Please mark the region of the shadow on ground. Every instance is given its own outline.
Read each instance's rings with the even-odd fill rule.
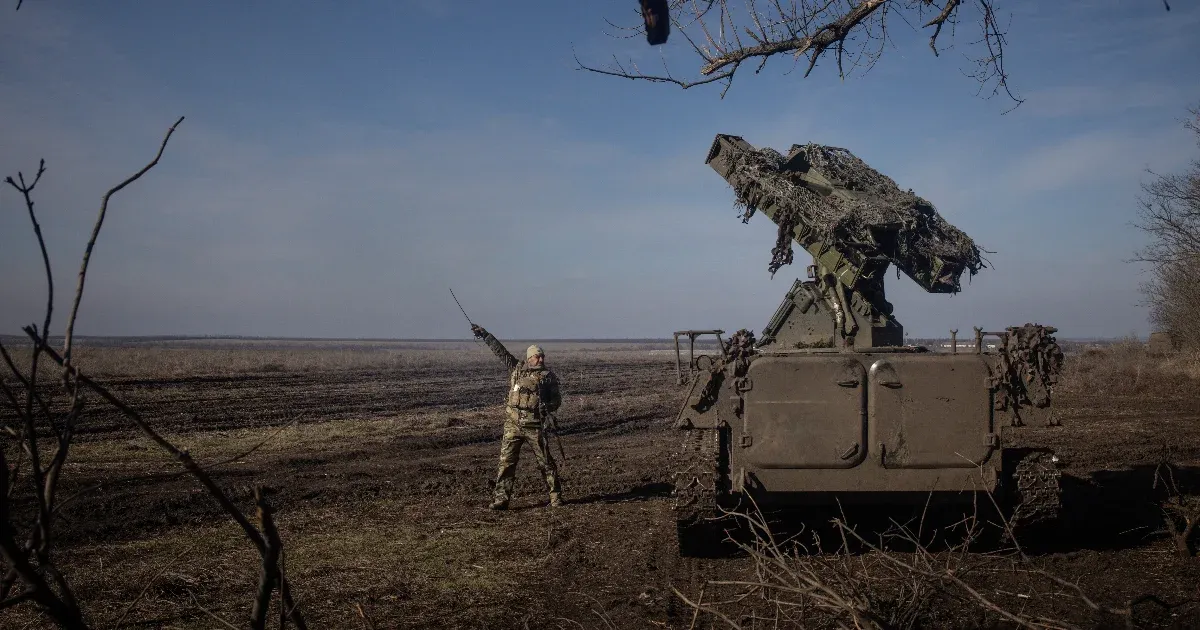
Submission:
[[[844,549],[856,554],[870,550],[870,546],[898,551],[912,550],[914,539],[933,552],[962,547],[970,531],[976,535],[969,548],[982,552],[1012,547],[1005,539],[1005,526],[993,503],[983,494],[972,504],[928,504],[879,507],[871,505],[794,507],[763,509],[759,514],[775,541],[801,553],[828,553]],[[1101,470],[1084,477],[1063,474],[1061,518],[1054,524],[1017,531],[1017,541],[1029,555],[1056,554],[1083,551],[1115,551],[1137,548],[1171,536],[1161,503],[1171,495],[1200,496],[1200,467],[1143,465],[1121,470]],[[714,558],[744,556],[735,543],[754,544],[755,534],[744,518],[728,517],[689,532],[688,555]],[[845,523],[866,542],[846,538],[833,522],[835,518]],[[1193,547],[1198,542],[1199,532],[1193,535]]]
[[[574,499],[569,499],[564,502],[571,504],[616,503],[639,501],[670,497],[673,490],[672,484],[661,482],[636,485],[627,491],[603,494],[594,494]]]
[[[607,493],[598,493],[576,498],[563,498],[564,506],[595,504],[611,504],[646,501],[670,497],[673,489],[672,485],[667,483],[649,483],[635,486],[626,491]],[[546,508],[548,504],[548,498],[536,503],[510,507],[508,511],[518,512],[522,511]]]
[[[1065,537],[1057,541],[1057,551],[1090,550],[1119,550],[1140,546],[1164,535],[1164,515],[1161,504],[1172,492],[1171,479],[1178,491],[1187,496],[1200,496],[1200,467],[1173,466],[1169,468],[1143,464],[1128,469],[1096,471],[1085,478],[1064,475],[1062,483]]]

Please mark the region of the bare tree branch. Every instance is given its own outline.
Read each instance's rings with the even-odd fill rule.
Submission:
[[[158,446],[182,463],[185,473],[194,476],[240,526],[262,556],[263,584],[255,603],[253,618],[257,629],[265,626],[265,616],[275,587],[280,591],[281,627],[288,620],[300,630],[306,630],[305,622],[292,596],[282,565],[282,543],[264,496],[256,492],[261,533],[188,453],[163,438],[136,412],[102,386],[80,372],[70,359],[74,327],[88,270],[88,264],[112,196],[141,177],[158,163],[170,138],[184,117],[180,117],[167,131],[156,154],[146,166],[106,192],[83,257],[61,355],[49,346],[49,329],[53,307],[53,277],[47,249],[34,208],[32,193],[45,172],[44,160],[30,183],[22,173],[6,179],[23,197],[41,251],[48,289],[45,320],[40,330],[36,323],[22,328],[33,342],[30,372],[25,375],[1,343],[0,356],[14,378],[26,391],[23,401],[6,379],[0,379],[0,388],[18,423],[0,427],[0,431],[15,439],[18,456],[29,459],[10,468],[4,448],[0,448],[0,551],[7,571],[0,581],[0,610],[31,601],[62,628],[86,630],[80,606],[68,582],[51,557],[57,488],[70,450],[76,424],[85,405],[84,390],[93,392],[118,409]],[[18,543],[20,533],[12,521],[10,502],[17,477],[23,467],[28,469],[36,512],[26,544]],[[56,414],[39,391],[38,360],[43,353],[62,368],[61,384],[68,397],[66,413]],[[44,422],[58,444],[51,456],[39,440],[39,422]],[[145,589],[120,616],[123,621],[145,594]],[[17,595],[8,595],[18,581],[25,586]],[[253,452],[262,442],[245,453]]]
[[[701,68],[700,72],[706,75],[754,57],[766,57],[781,53],[794,51],[796,57],[812,49],[812,60],[807,75],[815,64],[817,59],[829,46],[844,40],[852,29],[860,24],[878,9],[885,5],[888,0],[862,0],[852,9],[840,18],[818,28],[815,34],[766,43],[761,45],[733,50],[711,60]]]
[[[271,525],[260,533],[209,476],[186,451],[180,450],[156,432],[138,413],[116,397],[103,386],[81,373],[76,367],[71,365],[42,339],[37,337],[32,327],[24,327],[25,332],[49,358],[69,372],[73,379],[92,390],[123,413],[128,418],[148,437],[161,448],[169,453],[200,482],[243,530],[246,536],[255,546],[266,563],[267,557],[273,554],[271,546],[280,544],[272,520],[266,516]],[[281,593],[284,606],[290,610],[289,619],[301,630],[307,627],[284,581]]]
[[[33,406],[35,398],[48,421],[52,418],[47,405],[38,394],[37,385],[40,352],[33,351],[30,361],[30,369],[28,378],[21,374],[6,351],[0,346],[0,354],[9,368],[26,388],[24,412],[19,414],[23,421],[24,449],[30,460],[30,479],[34,486],[38,510],[38,519],[27,548],[37,551],[41,565],[49,565],[48,548],[52,523],[50,507],[52,503],[53,487],[57,480],[57,472],[65,459],[66,451],[61,434],[58,451],[49,469],[43,469],[35,424]],[[4,180],[22,195],[41,252],[48,289],[43,330],[49,330],[53,307],[53,285],[50,261],[41,228],[36,216],[32,194],[45,172],[45,162],[43,158],[32,181],[27,183],[22,172],[18,172],[17,181],[10,176]]]
[[[11,371],[13,376],[28,392],[32,391],[32,397],[39,403],[39,410],[43,413],[45,417],[53,417],[48,405],[42,397],[37,393],[36,388],[31,387],[32,381],[21,372],[3,344],[0,344],[0,356]],[[12,403],[19,417],[23,418],[32,413],[13,396]]]
[[[26,591],[0,602],[0,610],[6,609],[32,599],[33,591]]]
[[[586,68],[585,69],[602,74],[630,79],[638,79],[647,80],[653,82],[659,82],[672,83],[680,86],[684,89],[700,85],[711,83],[725,79],[730,78],[736,67],[728,72],[720,73],[704,79],[690,82],[682,81],[669,76],[661,76],[638,74],[636,69],[632,72],[626,72],[619,62],[614,62],[616,66],[616,70],[605,70]],[[576,62],[581,64],[576,56]]]
[[[706,614],[705,628],[717,621],[734,630],[746,627],[749,619],[766,621],[763,627],[780,627],[783,620],[795,627],[830,627],[876,629],[927,626],[926,605],[950,597],[987,612],[1009,626],[1040,630],[1080,628],[1072,620],[1081,614],[1121,619],[1130,627],[1136,627],[1135,608],[1150,602],[1167,611],[1198,601],[1193,597],[1171,605],[1152,593],[1133,597],[1121,606],[1109,606],[1088,595],[1079,585],[1038,568],[1012,536],[1012,525],[1002,517],[1000,524],[1012,546],[1008,553],[998,549],[986,554],[972,548],[982,532],[980,525],[992,521],[972,514],[936,533],[950,548],[933,552],[925,544],[925,510],[914,526],[895,522],[873,543],[843,515],[832,520],[840,545],[836,551],[826,552],[819,537],[813,535],[813,548],[806,547],[797,536],[784,542],[777,539],[751,497],[749,508],[725,513],[744,525],[750,541],[733,541],[751,561],[753,574],[743,579],[707,580],[700,587],[700,597],[694,599],[673,588],[675,595],[697,615]],[[1028,576],[1032,595],[1054,603],[1051,612],[1063,618],[1053,618],[1027,611],[1023,606],[1008,606],[972,582],[971,575],[1000,571]],[[763,616],[761,608],[753,608],[751,597],[774,614]],[[963,542],[952,542],[950,532],[957,532]],[[718,594],[706,601],[707,588]],[[1000,506],[989,496],[994,509]]]
[[[37,220],[31,195],[40,180],[45,172],[45,160],[41,159],[39,163],[39,167],[32,182],[27,185],[22,172],[18,171],[19,184],[10,176],[4,180],[21,194],[25,203],[28,215],[32,224],[44,265],[44,270],[47,283],[47,302],[42,330],[49,332],[53,308],[53,277],[48,253],[40,225]],[[39,353],[34,352],[32,356],[29,380],[36,383]],[[33,399],[36,395],[36,388],[30,388],[26,404],[26,414],[32,415],[32,405]]]
[[[78,277],[78,283],[66,329],[63,350],[63,356],[66,366],[70,366],[71,348],[75,322],[84,287],[84,283],[91,254],[105,217],[110,197],[138,179],[157,164],[171,136],[179,124],[185,119],[182,115],[168,130],[160,145],[157,153],[151,161],[139,171],[108,191],[104,195],[98,217],[94,225],[91,236],[86,246]]]
[[[4,500],[0,523],[0,554],[10,568],[27,586],[27,590],[24,594],[63,627],[68,630],[86,630],[87,628],[77,607],[71,606],[68,602],[56,595],[39,572],[30,562],[24,550],[20,549],[15,542],[16,534],[11,527],[7,510],[7,500]]]
[[[941,32],[943,26],[960,4],[962,0],[947,0],[946,4],[941,13],[924,25],[926,27],[935,26],[935,30],[930,39],[929,45],[935,56],[938,56],[936,45],[937,38]]]
[[[1200,315],[1200,284],[1195,281],[1200,275],[1200,159],[1194,159],[1184,173],[1165,175],[1149,172],[1155,179],[1142,185],[1143,195],[1138,203],[1138,221],[1134,225],[1150,237],[1150,242],[1136,254],[1133,261],[1150,264],[1150,280],[1141,287],[1151,311],[1151,320],[1159,329],[1168,333],[1180,347],[1200,348],[1200,330],[1193,324]],[[1191,118],[1184,123],[1185,128],[1194,134],[1200,147],[1200,107],[1189,108]]]
[[[266,501],[264,492],[262,488],[255,488],[254,493],[258,517],[266,539],[266,550],[262,557],[262,564],[258,592],[251,615],[251,629],[256,630],[265,630],[266,618],[272,594],[279,580],[279,571],[278,566],[280,550],[277,545],[278,539],[271,516],[273,510]]]
[[[669,3],[674,27],[672,33],[683,37],[699,58],[698,78],[677,78],[669,71],[664,74],[642,73],[631,60],[627,65],[618,62],[606,69],[586,65],[576,59],[579,68],[605,75],[677,85],[684,89],[719,81],[725,82],[721,97],[728,91],[733,77],[743,63],[757,59],[755,74],[761,72],[770,57],[788,54],[796,62],[807,54],[804,77],[809,76],[823,56],[832,50],[839,75],[844,80],[856,67],[868,71],[881,57],[888,38],[887,15],[897,12],[907,23],[906,13],[922,17],[923,28],[933,28],[928,44],[934,55],[939,56],[938,43],[945,26],[955,24],[964,0],[769,0],[765,2],[746,0],[737,12],[730,0],[673,0]],[[975,62],[979,69],[968,73],[983,86],[994,82],[993,95],[1002,90],[1019,105],[1021,101],[1010,90],[1004,63],[1004,34],[996,20],[994,0],[974,0],[970,3],[977,11],[982,37],[980,41],[983,53]],[[648,39],[655,39],[644,23],[626,30],[647,34]],[[750,38],[745,43],[740,37],[744,34]]]
[[[69,372],[73,378],[93,391],[124,414],[145,435],[161,448],[169,453],[194,476],[217,500],[225,511],[231,515],[261,554],[266,552],[266,542],[251,523],[207,474],[186,451],[180,450],[159,434],[142,418],[140,414],[115,396],[106,388],[80,372],[76,367],[72,366],[29,327],[25,327],[24,330],[38,348],[45,352],[49,358]]]
[[[1171,536],[1178,555],[1184,558],[1189,558],[1197,554],[1196,546],[1192,541],[1200,526],[1200,496],[1190,495],[1181,490],[1176,479],[1174,466],[1168,462],[1162,462],[1156,467],[1154,486],[1156,490],[1161,486],[1167,495],[1161,505],[1166,532]]]

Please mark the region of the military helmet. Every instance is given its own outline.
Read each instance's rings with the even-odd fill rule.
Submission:
[[[535,356],[544,356],[544,353],[542,349],[539,345],[534,344],[528,347],[526,353],[526,360]]]

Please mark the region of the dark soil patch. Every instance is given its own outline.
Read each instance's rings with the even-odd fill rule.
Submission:
[[[342,419],[348,432],[318,449],[302,448],[263,451],[213,472],[244,506],[250,505],[249,483],[272,485],[295,590],[313,628],[365,628],[358,606],[380,627],[479,628],[688,628],[692,613],[672,594],[672,586],[694,596],[705,578],[747,577],[753,566],[747,558],[681,559],[675,552],[667,458],[679,436],[669,428],[685,390],[675,385],[673,357],[636,361],[573,363],[565,356],[560,364],[585,377],[564,380],[562,476],[568,505],[551,510],[530,456],[520,462],[516,500],[507,513],[487,510],[498,451],[504,378],[501,368],[448,369],[269,372],[236,378],[116,379],[111,388],[163,430],[176,435],[217,431],[259,433],[290,423],[316,428]],[[149,466],[135,434],[119,416],[96,405],[89,412],[81,442],[112,451],[111,457],[87,455],[64,476],[63,497],[105,481],[109,485],[70,501],[57,528],[64,565],[97,622],[114,620],[173,555],[193,544],[200,549],[156,579],[153,597],[130,616],[143,627],[212,627],[212,620],[193,605],[187,592],[195,593],[206,608],[237,624],[247,615],[257,574],[253,552],[209,496],[186,476],[113,483],[125,477],[170,470],[169,461]],[[1188,484],[1200,477],[1200,425],[1197,400],[1061,398],[1062,428],[1024,428],[1016,434],[1027,445],[1054,447],[1069,465],[1064,489],[1071,534],[1034,556],[1037,566],[1065,578],[1106,606],[1119,606],[1149,592],[1171,602],[1200,595],[1200,559],[1178,560],[1157,528],[1162,523],[1151,493],[1154,466],[1164,457],[1173,457]],[[972,578],[1000,604],[1054,614],[1064,597],[1016,572],[994,572]],[[949,598],[935,615],[939,627],[974,627],[986,621],[970,604]],[[1163,614],[1150,604],[1144,616],[1150,626],[1198,627],[1200,613],[1194,605]],[[36,618],[29,608],[0,610],[0,627],[19,627]],[[383,433],[369,422],[394,421]]]

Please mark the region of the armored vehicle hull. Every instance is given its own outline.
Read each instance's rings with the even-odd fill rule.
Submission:
[[[1011,423],[1009,415],[996,413],[995,375],[1000,363],[997,356],[970,353],[940,354],[904,347],[858,352],[807,350],[760,354],[697,374],[675,426],[686,432],[675,476],[677,517],[681,536],[710,537],[704,523],[750,500],[762,507],[836,502],[882,504],[926,502],[933,492],[944,500],[973,501],[977,493],[992,493],[1016,527],[1048,522],[1059,517],[1059,475],[1052,452],[1003,448],[1003,427]]]
[[[973,241],[939,218],[929,202],[899,188],[843,149],[797,144],[787,156],[754,148],[737,136],[718,135],[706,161],[734,187],[748,217],[759,210],[781,227],[771,270],[790,261],[790,241],[799,244],[814,257],[807,281],[796,280],[757,340],[749,330],[739,330],[725,343],[718,335],[719,354],[692,361],[691,387],[674,423],[685,435],[674,463],[675,500],[682,552],[693,550],[691,540],[712,542],[710,525],[725,510],[747,505],[746,498],[762,508],[779,505],[926,502],[932,497],[973,502],[983,493],[991,496],[1012,528],[1053,523],[1060,514],[1058,459],[1048,450],[1015,448],[1005,439],[1004,426],[1055,424],[1050,398],[1063,359],[1051,327],[1029,324],[993,333],[976,328],[974,343],[959,351],[954,331],[953,352],[943,353],[904,344],[903,328],[885,297],[883,277],[892,264],[931,293],[957,292],[959,274],[981,268]],[[983,337],[998,336],[995,352],[985,351]]]

